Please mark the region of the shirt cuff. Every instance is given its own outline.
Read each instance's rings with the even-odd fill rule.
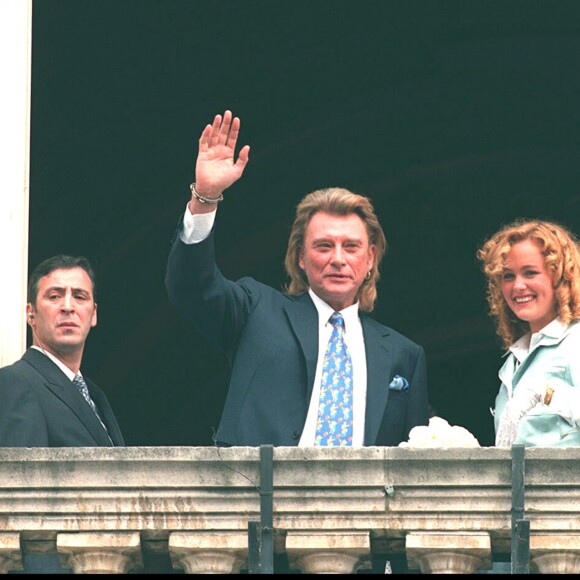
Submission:
[[[212,229],[215,219],[216,211],[202,214],[197,214],[193,215],[190,211],[188,205],[186,205],[183,222],[183,227],[180,233],[180,238],[183,243],[188,244],[193,244],[198,243],[206,239],[209,235]]]

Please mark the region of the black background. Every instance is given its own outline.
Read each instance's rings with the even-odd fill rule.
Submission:
[[[232,278],[249,275],[279,288],[285,281],[283,259],[294,208],[303,195],[320,187],[342,186],[372,197],[390,246],[383,264],[375,317],[424,345],[428,359],[431,402],[439,415],[472,431],[483,445],[493,445],[491,407],[496,393],[502,352],[487,313],[484,280],[474,253],[485,238],[504,223],[520,216],[554,219],[580,233],[580,5],[576,2],[301,1],[99,0],[33,0],[30,240],[30,267],[56,253],[84,254],[93,261],[99,278],[99,323],[89,336],[82,369],[108,393],[129,445],[209,445],[220,415],[228,373],[224,356],[185,326],[168,305],[163,282],[170,240],[189,197],[199,134],[214,115],[230,108],[242,121],[240,144],[251,144],[250,162],[242,179],[227,192],[218,217],[218,255],[223,271]]]

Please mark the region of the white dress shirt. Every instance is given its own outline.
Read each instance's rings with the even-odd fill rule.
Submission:
[[[358,303],[340,311],[345,322],[344,339],[351,357],[353,373],[353,446],[363,446],[364,440],[364,425],[366,406],[366,388],[367,382],[366,359],[362,327],[358,313]],[[299,446],[314,446],[319,404],[320,390],[323,363],[326,350],[333,328],[328,320],[334,311],[329,305],[318,297],[313,291],[309,289],[309,294],[317,309],[319,320],[319,342],[317,366],[306,422],[300,439]]]

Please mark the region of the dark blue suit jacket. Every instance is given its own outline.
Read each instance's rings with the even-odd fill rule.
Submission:
[[[47,356],[35,349],[29,348],[21,359],[13,364],[0,369],[0,447],[80,447],[111,446],[111,442],[99,420],[80,393],[64,373]],[[85,377],[89,391],[97,407],[114,445],[125,445],[119,426],[105,394],[89,379]]]
[[[231,364],[231,379],[216,439],[220,444],[242,446],[269,444],[277,446],[294,446],[298,444],[305,422],[311,396],[318,355],[318,313],[309,295],[290,296],[249,278],[243,278],[235,282],[226,279],[219,270],[215,261],[213,233],[200,244],[183,244],[176,234],[169,257],[166,276],[166,286],[170,301],[176,310],[192,322],[199,333],[225,349]],[[365,427],[365,445],[397,445],[407,438],[411,427],[428,424],[428,408],[426,362],[423,348],[397,332],[361,313],[367,360],[367,397]],[[410,386],[406,391],[390,390],[389,385],[395,374],[407,378]]]

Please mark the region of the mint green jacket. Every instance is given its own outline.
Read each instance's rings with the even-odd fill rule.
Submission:
[[[558,404],[545,405],[541,402],[533,408],[520,420],[514,444],[522,444],[526,446],[580,446],[580,320],[567,325],[556,319],[535,335],[527,355],[523,354],[521,344],[530,341],[530,334],[515,342],[506,354],[507,358],[499,372],[501,384],[495,403],[494,419],[496,431],[506,404],[516,389],[528,386],[543,389],[548,385],[555,389],[553,402]],[[558,387],[562,387],[559,392],[558,401],[555,400]]]

